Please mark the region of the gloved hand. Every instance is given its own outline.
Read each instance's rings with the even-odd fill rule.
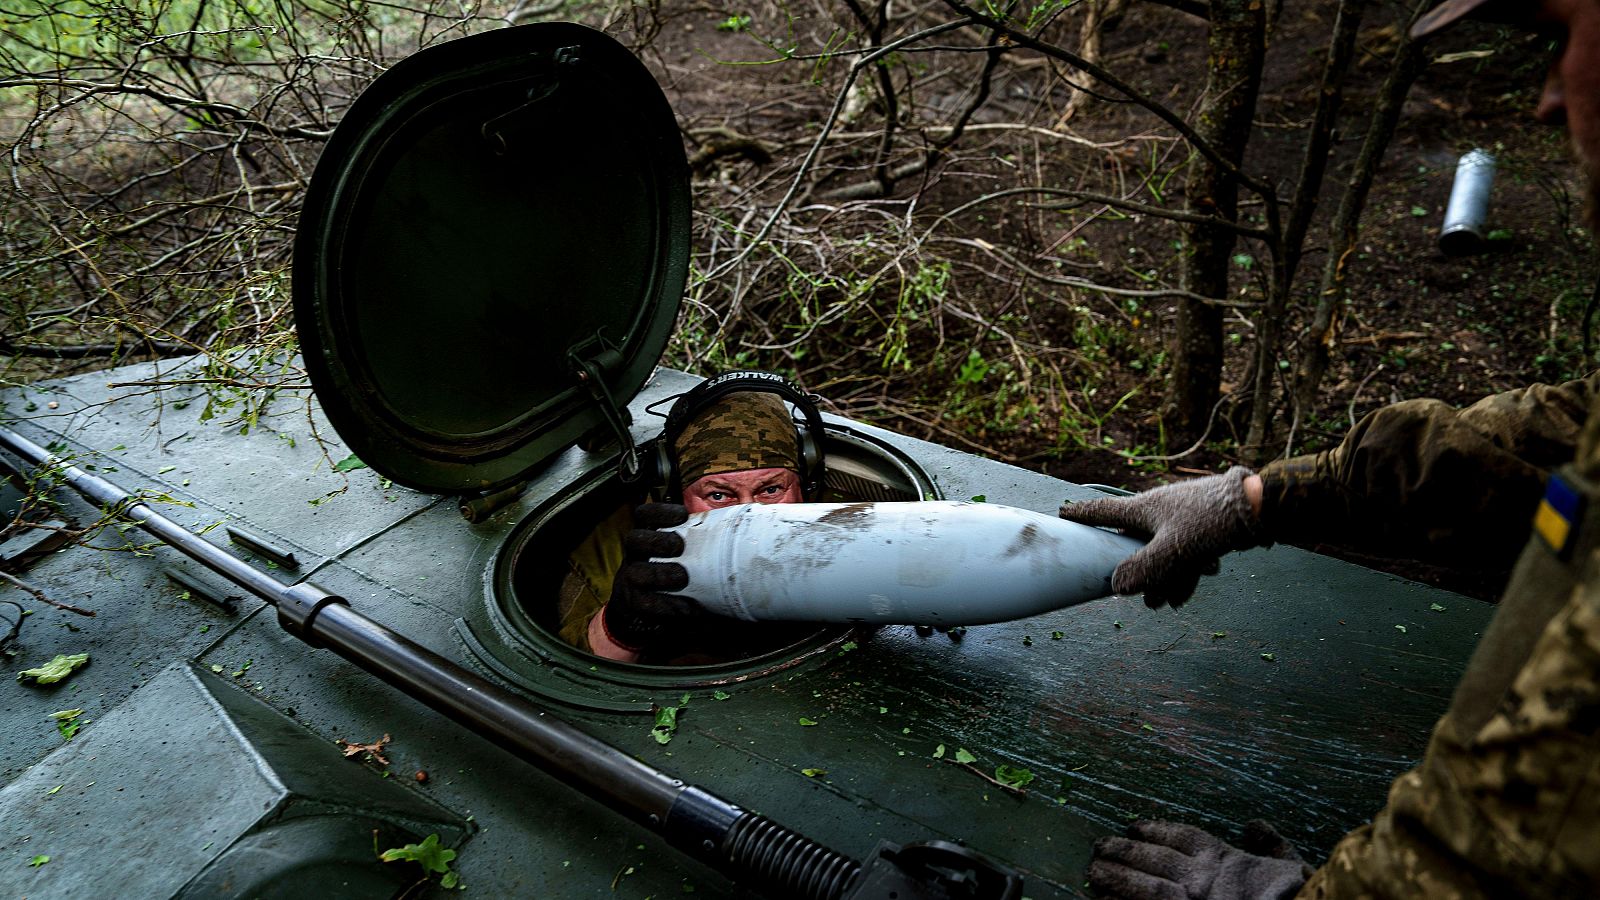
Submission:
[[[637,508],[634,515],[635,528],[623,538],[624,562],[614,578],[611,595],[602,612],[602,623],[608,638],[625,649],[636,652],[658,648],[671,643],[689,618],[699,612],[699,606],[690,598],[663,593],[685,589],[688,584],[688,572],[678,563],[650,562],[651,558],[674,557],[683,554],[683,539],[675,533],[654,530],[683,524],[688,515],[684,506],[678,504],[646,503]]]
[[[1129,900],[1286,900],[1297,893],[1313,871],[1272,827],[1259,820],[1246,824],[1244,841],[1263,855],[1236,848],[1198,828],[1181,823],[1144,820],[1130,826],[1127,837],[1109,836],[1096,841],[1087,874],[1090,885],[1101,895]]]
[[[1113,573],[1112,588],[1118,594],[1143,593],[1150,609],[1167,604],[1179,606],[1191,596],[1202,574],[1215,574],[1223,553],[1271,544],[1243,489],[1243,481],[1254,473],[1246,467],[1235,467],[1224,473],[1163,486],[1134,496],[1063,504],[1058,513],[1062,518],[1088,525],[1115,527],[1150,539],[1148,544],[1124,560]]]

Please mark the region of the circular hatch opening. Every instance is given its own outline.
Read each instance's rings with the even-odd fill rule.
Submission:
[[[465,633],[470,646],[496,673],[538,693],[581,705],[633,709],[643,700],[639,689],[691,688],[740,683],[785,670],[832,652],[853,634],[850,626],[817,626],[813,623],[732,623],[723,644],[721,631],[704,637],[691,651],[671,660],[648,664],[629,664],[600,659],[562,639],[563,584],[573,570],[572,552],[598,527],[644,500],[639,489],[622,484],[613,472],[605,472],[571,487],[520,521],[493,561],[490,611],[494,648],[486,634]],[[937,486],[916,464],[890,444],[847,426],[828,424],[824,440],[827,474],[822,502],[938,500]],[[568,633],[579,619],[568,614]]]

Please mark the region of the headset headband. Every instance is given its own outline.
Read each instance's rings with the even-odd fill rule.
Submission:
[[[814,501],[819,495],[824,472],[822,446],[823,426],[816,398],[779,374],[757,370],[734,370],[720,374],[697,385],[678,399],[669,410],[660,441],[662,464],[659,475],[669,495],[678,495],[682,486],[674,484],[678,477],[677,441],[687,427],[699,414],[730,394],[745,392],[772,393],[799,409],[805,421],[805,432],[797,432],[800,455],[798,474],[805,499]]]

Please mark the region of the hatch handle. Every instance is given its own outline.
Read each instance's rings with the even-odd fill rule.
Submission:
[[[639,452],[630,431],[631,415],[616,404],[602,374],[604,370],[614,370],[621,367],[624,360],[618,351],[607,348],[592,358],[574,354],[570,357],[578,379],[600,408],[612,430],[617,436],[621,449],[619,472],[624,483],[632,483],[639,478],[641,470]]]
[[[511,149],[505,133],[505,126],[554,94],[560,86],[560,76],[562,69],[577,66],[581,59],[581,49],[577,44],[556,49],[551,62],[547,63],[548,71],[541,73],[523,95],[523,102],[511,110],[484,121],[480,127],[480,134],[496,155],[504,155]]]

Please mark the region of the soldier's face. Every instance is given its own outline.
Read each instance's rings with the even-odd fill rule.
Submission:
[[[684,506],[690,514],[750,503],[802,503],[803,497],[798,476],[794,471],[782,468],[767,468],[708,475],[697,480],[684,489]]]
[[[1538,23],[1558,44],[1557,56],[1549,70],[1537,110],[1539,121],[1568,128],[1575,154],[1587,177],[1587,218],[1593,230],[1600,215],[1600,0],[1547,0],[1539,4]]]

